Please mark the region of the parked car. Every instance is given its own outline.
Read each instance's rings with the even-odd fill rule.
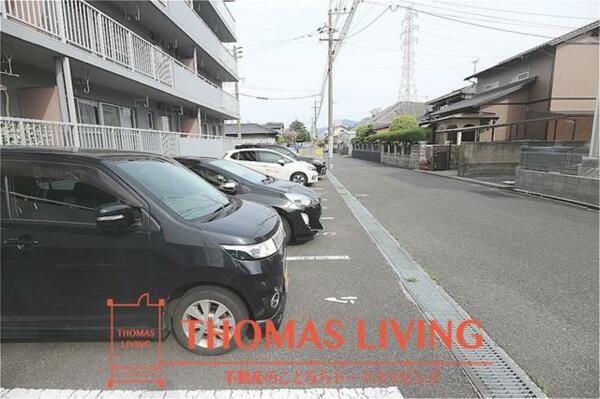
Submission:
[[[236,322],[249,318],[263,324],[269,319],[278,327],[283,316],[286,298],[285,235],[280,217],[272,208],[226,195],[174,160],[151,154],[102,150],[81,150],[3,147],[1,151],[2,190],[1,194],[2,264],[1,285],[2,337],[17,339],[52,336],[91,337],[107,337],[109,322],[107,299],[129,303],[147,291],[151,298],[165,298],[164,332],[172,331],[180,344],[198,354],[219,354],[232,350],[223,347],[221,340],[216,337],[214,350],[208,348],[206,329],[197,330],[195,348],[187,347],[188,331],[182,320],[214,320],[216,329],[227,319],[232,327]],[[139,315],[119,320],[120,328],[156,328],[156,313],[150,316],[141,309]]]
[[[235,146],[236,149],[259,148],[269,149],[275,151],[299,161],[304,161],[315,166],[317,171],[321,176],[326,174],[327,168],[325,160],[319,158],[305,157],[301,156],[296,152],[287,147],[275,144],[266,144],[259,143],[255,144],[244,144]]]
[[[303,186],[286,181],[273,178],[241,165],[225,159],[190,157],[180,157],[175,159],[189,168],[221,191],[225,193],[273,207],[281,215],[287,241],[304,241],[313,237],[315,233],[323,228],[320,222],[321,210],[320,199],[313,191]]]
[[[227,151],[223,159],[228,159],[259,172],[278,179],[287,180],[304,185],[309,185],[318,181],[318,174],[315,167],[303,161],[298,161],[288,156],[275,151],[266,149],[255,148],[253,149],[242,149]]]

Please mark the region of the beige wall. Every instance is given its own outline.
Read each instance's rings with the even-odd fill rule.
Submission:
[[[522,90],[504,97],[492,103],[485,105],[480,108],[480,112],[490,112],[496,114],[498,117],[497,123],[499,124],[527,119],[527,106],[521,103],[526,102],[528,92],[526,90]],[[494,141],[509,140],[510,127],[499,127],[494,130]],[[491,141],[491,130],[480,133],[480,141]],[[525,134],[524,127],[520,127],[518,137],[523,137]],[[513,126],[513,139],[517,138],[517,128]]]
[[[60,110],[58,90],[56,86],[51,87],[31,88],[24,88],[20,90],[20,97],[22,113],[22,117],[32,119],[55,121],[61,121],[61,115]]]
[[[556,56],[550,110],[554,112],[593,112],[598,87],[599,57],[598,39],[588,35],[575,42],[564,43],[558,46]]]
[[[200,131],[199,127],[198,120],[197,118],[185,118],[181,120],[181,131],[184,133],[188,133],[191,135],[199,135]]]

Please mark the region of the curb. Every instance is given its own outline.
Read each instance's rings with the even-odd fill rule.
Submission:
[[[511,185],[487,182],[475,179],[441,174],[431,171],[426,170],[414,169],[414,171],[431,175],[463,181],[476,184],[492,187],[496,188],[509,190],[513,190],[513,187]]]

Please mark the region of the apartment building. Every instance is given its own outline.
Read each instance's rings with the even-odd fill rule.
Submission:
[[[543,140],[556,141],[589,141],[592,128],[592,120],[598,87],[599,61],[599,21],[596,21],[505,60],[493,66],[465,78],[469,82],[477,81],[470,85],[428,102],[428,113],[421,118],[421,124],[432,128],[434,132],[433,142],[441,143],[450,142],[457,144],[467,141]],[[494,124],[496,128],[480,129],[475,127]]]
[[[179,137],[215,139],[224,135],[224,121],[239,119],[239,105],[235,98],[223,88],[225,83],[238,81],[236,60],[229,48],[236,40],[235,21],[224,1],[191,0],[105,1],[81,0],[0,0],[1,24],[1,85],[2,105],[0,109],[2,144],[55,145],[120,148],[168,153],[175,152]]]

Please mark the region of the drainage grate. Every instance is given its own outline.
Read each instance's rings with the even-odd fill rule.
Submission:
[[[399,278],[402,289],[428,319],[437,320],[442,326],[450,319],[454,326],[466,319],[471,319],[467,312],[442,288],[436,284],[423,269],[399,244],[369,211],[328,171],[329,179],[338,193],[345,202],[361,225],[365,229]],[[450,351],[459,362],[475,361],[480,362],[490,362],[489,366],[462,366],[465,372],[481,396],[498,398],[509,397],[546,397],[521,368],[484,331],[469,327],[465,331],[465,336],[476,333],[482,334],[483,342],[480,348],[472,350],[466,350],[458,346],[453,346]],[[403,284],[409,277],[417,280],[409,284]]]

